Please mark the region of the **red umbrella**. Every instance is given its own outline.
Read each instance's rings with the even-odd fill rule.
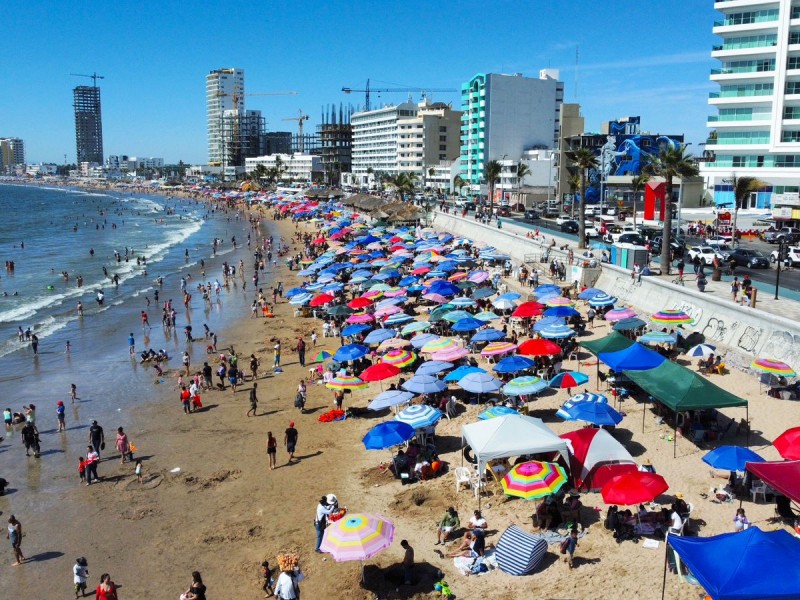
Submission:
[[[372,300],[362,297],[357,297],[347,303],[347,306],[355,310],[361,309],[369,306],[372,304]]]
[[[419,267],[414,269],[411,273],[413,275],[423,275],[428,273],[431,269],[428,267]]]
[[[370,366],[361,373],[360,377],[363,381],[370,382],[376,382],[391,378],[401,373],[401,369],[394,365],[387,363],[377,363],[377,364]]]
[[[773,444],[784,459],[791,460],[800,459],[800,427],[795,427],[787,430],[774,440]]]
[[[627,505],[633,505],[652,501],[670,488],[662,476],[654,473],[635,471],[631,471],[613,477],[601,488],[601,494],[606,504]]]
[[[517,307],[512,314],[513,317],[524,318],[528,318],[541,315],[545,307],[541,304],[536,302],[525,302]]]
[[[532,339],[524,341],[518,348],[516,353],[528,356],[547,356],[559,354],[563,350],[556,343],[546,339]]]
[[[330,302],[334,300],[334,296],[328,294],[322,293],[313,298],[310,302],[309,305],[313,307],[321,306]]]
[[[316,238],[313,242],[314,245],[321,245],[326,243],[326,239],[323,237],[319,237],[321,238]]]

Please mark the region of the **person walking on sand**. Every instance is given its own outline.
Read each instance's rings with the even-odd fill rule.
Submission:
[[[132,357],[135,353],[135,339],[133,334],[132,331],[129,335],[128,339],[129,349],[129,353]]]
[[[299,359],[299,363],[301,367],[305,367],[305,359],[306,343],[301,335],[298,339],[296,346],[296,350],[298,354]]]
[[[568,537],[561,542],[561,552],[565,561],[568,565],[569,569],[573,568],[574,553],[578,545],[578,532],[577,528],[573,527],[570,532]]]
[[[266,446],[266,450],[268,455],[269,465],[270,470],[274,470],[276,466],[277,439],[274,437],[272,431],[268,432],[268,437]]]
[[[57,404],[56,410],[58,423],[58,432],[62,432],[66,430],[65,423],[65,407],[63,401],[59,400]]]
[[[92,446],[87,446],[87,456],[85,461],[86,471],[86,481],[85,485],[90,485],[93,479],[99,482],[99,477],[97,471],[97,465],[99,461],[99,454],[94,450]]]
[[[89,574],[87,558],[81,557],[75,560],[75,564],[73,567],[73,581],[76,600],[78,596],[79,591],[82,597],[86,596],[87,579]]]
[[[404,551],[404,556],[402,561],[404,577],[404,585],[411,585],[414,571],[414,549],[405,539],[400,542],[400,544]]]
[[[98,425],[97,421],[93,420],[89,430],[89,437],[90,447],[99,455],[100,451],[105,449],[105,445],[104,432],[102,427]]]
[[[137,459],[135,464],[135,468],[134,470],[138,483],[143,484],[143,468],[141,459]]]
[[[294,422],[290,422],[288,427],[285,431],[284,443],[289,457],[286,464],[289,464],[294,458],[294,453],[296,449],[296,446],[299,435]]]
[[[100,582],[95,592],[95,600],[118,600],[117,588],[111,579],[109,574],[105,573],[101,575]]]
[[[258,401],[256,393],[257,383],[253,381],[253,384],[250,390],[249,400],[250,404],[250,408],[246,414],[247,417],[252,416],[257,416],[257,409]]]
[[[23,534],[21,522],[12,514],[8,520],[8,527],[7,538],[10,542],[15,556],[15,561],[11,566],[17,566],[23,562],[25,558],[21,550],[21,543]]]
[[[116,448],[120,454],[121,464],[125,464],[126,460],[133,462],[133,455],[129,441],[127,436],[124,432],[122,427],[118,427],[116,438]]]

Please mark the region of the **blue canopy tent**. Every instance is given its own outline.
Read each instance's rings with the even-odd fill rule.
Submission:
[[[625,349],[614,352],[599,352],[598,359],[607,365],[612,370],[616,372],[649,370],[662,364],[667,359],[658,353],[649,349],[638,343],[634,343]]]
[[[766,532],[752,526],[739,533],[728,533],[705,538],[668,536],[667,543],[673,549],[707,593],[715,600],[744,600],[795,599],[800,598],[800,541],[784,530]],[[664,576],[663,599],[666,580],[666,562]]]

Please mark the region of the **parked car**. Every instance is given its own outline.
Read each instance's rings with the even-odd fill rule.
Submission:
[[[728,257],[728,261],[735,260],[737,266],[741,266],[749,268],[769,268],[769,258],[763,252],[756,250],[741,248],[737,248],[730,253]]]
[[[622,235],[627,234],[634,234],[638,235],[640,233],[631,225],[627,225],[625,226],[613,226],[609,228],[605,236],[604,235],[604,240],[609,243],[613,243],[617,242]]]
[[[791,262],[792,266],[800,266],[800,247],[796,246],[789,246],[786,250],[786,255]],[[770,255],[770,262],[776,263],[778,259],[778,250],[773,250]]]
[[[706,265],[712,265],[716,257],[720,261],[724,261],[724,257],[709,246],[694,246],[689,249],[688,255],[691,261],[694,261],[695,257],[699,256],[702,263]]]
[[[510,216],[511,211],[510,210],[509,206],[505,205],[502,205],[496,208],[496,212],[498,216],[506,217]]]
[[[617,243],[633,244],[640,246],[644,246],[646,243],[645,239],[640,235],[636,233],[626,233],[619,236]]]
[[[568,215],[559,215],[555,220],[555,221],[557,225],[561,225],[566,222],[569,221],[575,221]]]
[[[560,230],[563,232],[574,234],[578,233],[579,229],[579,225],[577,221],[571,220],[564,220],[560,225]]]
[[[675,257],[684,257],[686,250],[685,242],[681,241],[671,241],[670,245],[672,252]],[[653,255],[658,255],[661,253],[662,243],[662,236],[655,236],[650,242],[650,250]]]
[[[783,227],[778,230],[765,232],[764,239],[767,243],[777,243],[784,239],[788,239],[790,243],[796,243],[800,238],[800,230],[793,227]]]
[[[587,221],[584,226],[585,234],[588,239],[594,238],[599,238],[600,234],[599,230],[594,224]]]
[[[732,243],[732,235],[721,234],[711,238],[706,238],[704,242],[705,245],[713,246],[717,246]]]
[[[537,210],[530,209],[525,211],[524,215],[524,219],[527,221],[534,221],[540,219],[541,215],[540,214]]]
[[[465,197],[457,197],[454,201],[455,206],[461,208],[465,207],[466,204],[470,202],[469,198]]]

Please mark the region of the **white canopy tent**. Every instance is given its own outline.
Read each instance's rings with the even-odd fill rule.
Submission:
[[[465,425],[462,428],[462,443],[471,447],[477,460],[478,473],[482,473],[489,461],[494,459],[556,451],[564,458],[565,464],[569,465],[568,443],[559,437],[538,418],[520,415],[508,415]]]

